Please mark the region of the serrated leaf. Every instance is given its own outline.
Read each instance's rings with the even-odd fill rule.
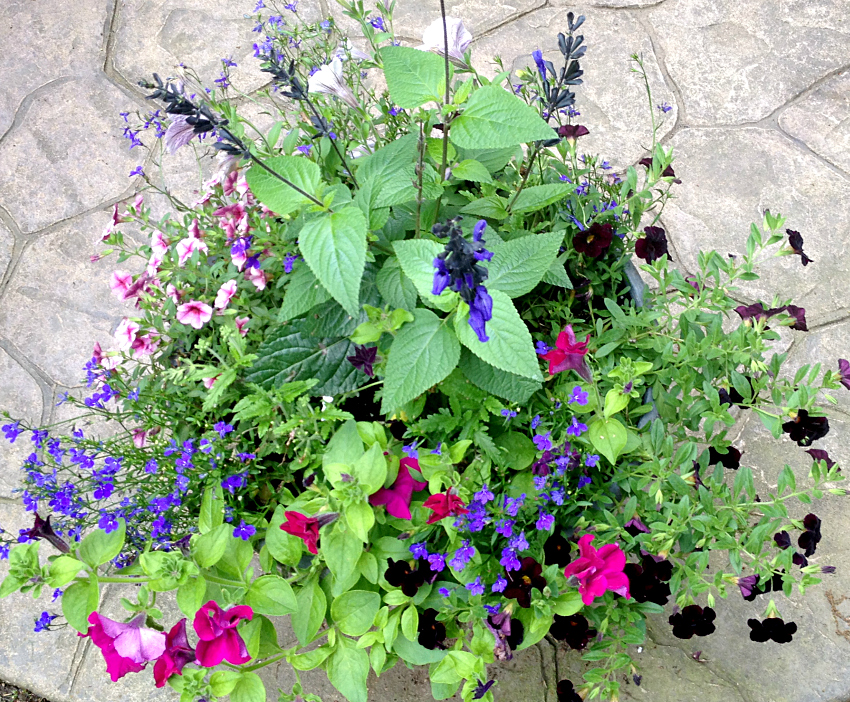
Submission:
[[[461,148],[476,149],[499,149],[539,140],[548,140],[555,136],[553,129],[545,122],[535,110],[518,97],[499,86],[491,84],[475,91],[470,97],[463,112],[452,124],[450,135],[452,142]]]
[[[404,309],[409,311],[415,308],[418,296],[417,288],[403,270],[396,256],[391,256],[385,262],[378,274],[376,282],[379,291],[384,300],[393,307]]]
[[[441,319],[429,310],[419,308],[414,311],[414,321],[403,326],[393,342],[386,368],[382,409],[385,414],[413,399],[446,377],[457,365],[460,354],[460,346],[456,337]]]
[[[563,199],[576,189],[573,184],[557,184],[546,184],[524,188],[515,199],[510,211],[515,214],[533,212]]]
[[[417,135],[410,134],[395,140],[371,154],[358,158],[353,165],[357,169],[356,175],[362,187],[371,186],[374,196],[372,207],[388,207],[416,199],[416,189],[414,185],[417,156]]]
[[[291,275],[288,282],[283,302],[277,318],[279,322],[290,320],[307,312],[314,307],[329,300],[331,296],[324,286],[318,281],[309,266],[299,265]]]
[[[495,289],[489,292],[493,300],[493,318],[486,323],[486,330],[490,341],[481,342],[468,323],[468,308],[465,304],[461,305],[455,318],[455,329],[461,343],[483,360],[496,368],[534,380],[543,381],[530,333],[510,299],[504,292]]]
[[[505,219],[508,216],[507,209],[508,200],[502,197],[495,195],[491,195],[475,200],[464,206],[461,210],[462,213],[499,220]]]
[[[476,386],[487,392],[515,403],[525,403],[535,391],[542,387],[541,383],[497,368],[485,362],[466,348],[462,349],[459,366],[464,375]]]
[[[299,235],[299,248],[311,270],[326,289],[354,318],[360,312],[359,292],[365,267],[367,222],[363,212],[357,207],[350,206],[330,214],[326,214],[305,224]]]
[[[461,160],[472,159],[481,163],[492,174],[502,170],[511,160],[515,155],[520,159],[523,157],[522,150],[516,146],[512,146],[507,148],[495,149],[458,149],[458,156]]]
[[[257,199],[278,215],[285,215],[312,201],[262,168],[255,165],[247,171],[246,178],[252,192]],[[264,160],[265,165],[306,192],[320,199],[321,170],[317,164],[302,157],[284,155]]]
[[[487,290],[500,290],[512,298],[527,294],[539,283],[557,256],[563,240],[563,232],[551,232],[542,234],[531,235],[509,241],[494,247],[494,255],[488,266],[489,275],[486,282]]]
[[[542,280],[547,283],[571,290],[573,289],[573,285],[564,267],[564,261],[567,254],[563,254],[554,260],[547,271],[543,276]]]
[[[439,297],[431,294],[435,270],[433,262],[437,255],[442,252],[444,248],[440,243],[429,240],[420,239],[412,240],[396,241],[393,245],[400,264],[404,272],[411,280],[425,303],[446,312],[457,306],[458,296],[456,292],[445,290]]]
[[[463,180],[477,182],[492,183],[492,178],[486,167],[478,161],[471,159],[467,159],[460,162],[452,168],[452,173],[453,177]]]
[[[430,52],[399,46],[389,46],[380,50],[388,89],[393,102],[404,109],[413,109],[431,101],[439,101],[445,92],[445,73],[444,60],[439,56]]]

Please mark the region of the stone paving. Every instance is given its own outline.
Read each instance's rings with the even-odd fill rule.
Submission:
[[[550,50],[569,10],[586,15],[585,84],[578,90],[578,108],[592,133],[581,146],[605,156],[620,170],[645,155],[651,137],[643,86],[630,70],[629,54],[642,53],[655,101],[672,105],[661,130],[663,144],[675,147],[677,174],[683,181],[663,215],[677,265],[691,271],[701,247],[741,254],[749,226],[766,208],[786,214],[790,226],[802,232],[815,263],[803,269],[795,257],[770,260],[763,279],[742,289],[742,302],[788,294],[807,309],[810,333],[788,332],[793,364],[821,361],[831,367],[850,351],[850,26],[849,0],[594,0],[576,6],[566,0],[448,0],[450,14],[462,17],[474,36],[474,60],[480,71],[495,72],[487,57],[499,53],[510,68],[528,65],[532,49]],[[32,421],[48,422],[65,415],[55,405],[59,393],[76,386],[94,341],[110,337],[123,312],[106,287],[110,266],[88,261],[113,203],[129,198],[142,183],[126,175],[150,156],[122,140],[119,112],[146,108],[137,81],[155,71],[168,73],[183,61],[208,82],[217,76],[220,57],[233,56],[239,65],[233,80],[240,90],[253,91],[264,83],[251,51],[251,0],[6,0],[0,7],[0,69],[4,78],[0,98],[0,408]],[[644,677],[640,688],[625,678],[622,699],[661,702],[844,702],[850,698],[850,563],[850,514],[843,499],[832,497],[816,508],[824,520],[823,540],[814,560],[838,569],[803,600],[779,598],[780,609],[800,626],[793,645],[749,643],[745,619],[760,615],[763,604],[733,598],[718,605],[718,634],[686,642],[673,638],[663,618],[650,621],[650,638],[639,657]],[[147,676],[128,676],[118,684],[108,682],[100,655],[71,632],[34,634],[31,628],[44,603],[15,595],[0,603],[0,677],[59,702],[103,699],[138,700],[175,699],[169,691],[154,691]],[[580,677],[581,661],[542,642],[500,670],[498,700],[554,702],[556,675]],[[734,431],[764,490],[786,461],[804,478],[809,460],[789,441],[773,442],[758,421],[744,415]],[[0,446],[0,524],[15,530],[27,521],[12,496],[25,446]],[[390,702],[429,698],[425,676],[399,667],[372,683],[373,698]],[[437,0],[398,0],[397,33],[412,43],[439,12]],[[820,446],[849,466],[850,393],[837,394],[832,431]],[[182,193],[198,187],[196,166],[188,160],[166,161],[163,178]],[[335,15],[343,28],[352,26],[328,0],[302,0],[298,8],[311,17]],[[303,677],[326,701],[341,699],[318,674]],[[291,686],[291,675],[282,667],[268,673],[269,688]],[[118,592],[110,593],[108,607],[117,605]]]

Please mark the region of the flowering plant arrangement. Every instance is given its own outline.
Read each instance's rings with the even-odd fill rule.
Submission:
[[[755,412],[769,432],[807,448],[830,430],[819,403],[840,386],[850,389],[850,363],[784,372],[785,354],[770,351],[780,325],[806,332],[805,310],[788,301],[739,305],[733,296],[771,246],[808,264],[801,236],[770,211],[752,229],[740,261],[703,251],[693,278],[673,270],[660,214],[678,180],[653,122],[651,154],[621,174],[578,147],[591,128],[574,122],[586,46],[575,15],[557,38],[559,66],[534,51],[534,68],[487,77],[472,67],[467,28],[443,10],[414,49],[395,41],[391,3],[368,12],[361,1],[337,0],[366,38],[360,49],[327,21],[306,24],[292,2],[284,15],[258,16],[256,54],[272,81],[266,95],[276,121],[265,131],[238,115],[226,61],[216,89],[204,90],[187,79],[145,82],[158,109],[141,118],[168,154],[192,144],[214,149],[219,169],[192,206],[166,194],[177,213],[157,220],[141,195],[125,209],[116,206],[98,257],[117,253],[119,263],[139,261],[137,272],[115,270],[109,286],[136,310],[119,324],[111,350],[96,346],[86,370],[90,396],[68,400],[117,428],[108,438],[33,426],[22,499],[35,524],[1,546],[10,566],[0,596],[53,588],[66,622],[99,647],[113,681],[151,665],[156,686],[171,685],[185,702],[229,697],[236,702],[266,700],[260,669],[281,661],[293,667],[298,681],[280,700],[317,699],[304,691],[296,672],[321,668],[346,700],[366,702],[369,671],[379,676],[398,663],[428,667],[434,699],[493,700],[498,693],[498,663],[541,641],[579,651],[590,665],[580,681],[559,681],[558,701],[618,697],[621,671],[641,680],[632,651],[644,641],[647,618],[673,600],[672,633],[684,639],[713,633],[716,597],[803,591],[830,567],[808,563],[821,537],[818,516],[790,517],[786,503],[842,493],[840,469],[822,449],[807,449],[814,461],[805,487],[788,465],[777,472],[775,489],[757,493],[752,469],[726,436],[738,413]],[[752,642],[790,642],[796,629],[769,599],[763,620],[749,620]],[[121,622],[99,612],[101,584],[139,584]],[[273,618],[289,616],[298,645],[280,648]],[[183,619],[167,620],[156,597],[174,591]],[[1,429],[13,443],[26,427],[10,419]],[[136,246],[123,225],[137,226],[150,242]],[[724,554],[724,565],[707,572],[712,551]],[[58,627],[46,611],[35,628]],[[43,560],[42,540],[60,552]],[[649,287],[630,260],[638,257]]]

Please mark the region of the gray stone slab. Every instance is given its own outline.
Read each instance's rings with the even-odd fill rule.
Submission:
[[[646,11],[666,55],[666,67],[682,92],[689,125],[738,124],[761,120],[822,76],[847,64],[850,56],[850,28],[841,16],[846,20],[846,2],[842,0],[821,0],[806,12],[806,22],[798,22],[799,10],[810,4],[784,1],[780,3],[751,0],[668,0]]]
[[[665,84],[649,38],[638,21],[626,13],[579,6],[570,9],[577,14],[584,14],[588,17],[581,29],[588,47],[587,55],[581,61],[584,83],[576,88],[576,108],[581,114],[572,121],[588,126],[590,134],[578,140],[579,153],[597,154],[606,159],[617,169],[623,169],[643,156],[651,144],[651,116],[642,79],[632,72],[631,53],[643,54],[655,105],[667,102],[675,107],[665,116],[659,139],[671,130],[676,118],[675,97]],[[516,21],[473,43],[473,64],[484,74],[492,76],[498,71],[492,57],[500,53],[506,69],[534,68],[531,52],[538,48],[544,51],[544,57],[559,66],[562,58],[557,49],[557,33],[566,30],[568,10],[548,8],[524,16]],[[653,106],[657,116],[662,114]]]
[[[23,231],[29,233],[96,207],[102,203],[118,197],[128,188],[127,174],[136,164],[138,157],[121,138],[119,112],[132,108],[132,103],[101,74],[91,74],[84,77],[70,79],[39,92],[28,105],[16,125],[0,145],[0,202],[10,213]]]
[[[94,240],[98,239],[111,213],[97,212],[68,223],[31,243],[25,251],[0,305],[0,327],[2,335],[12,340],[49,376],[67,387],[77,385],[84,376],[83,367],[90,358],[94,342],[99,340],[105,349],[109,347],[112,333],[126,307],[111,294],[108,284],[109,276],[114,266],[110,259],[92,264],[89,257],[95,250]]]
[[[720,255],[745,253],[751,222],[761,223],[764,209],[787,216],[786,226],[802,232],[807,252],[815,262],[804,268],[797,256],[771,258],[760,267],[761,280],[740,284],[741,293],[752,298],[762,297],[768,304],[775,294],[792,298],[794,303],[806,308],[809,326],[839,318],[847,308],[850,290],[850,263],[848,257],[850,213],[834,204],[850,198],[850,181],[825,173],[822,162],[774,130],[750,127],[715,129],[682,129],[669,141],[677,156],[676,173],[684,182],[673,187],[676,198],[667,204],[663,218],[670,231],[680,258],[677,264],[693,272],[699,250],[716,248]]]
[[[446,11],[448,16],[457,17],[463,20],[464,24],[474,37],[479,37],[496,27],[511,21],[523,14],[542,7],[546,4],[544,0],[461,0],[457,2],[446,2]],[[418,3],[399,3],[394,16],[395,30],[397,35],[421,41],[423,31],[434,21],[440,18],[440,4],[435,0]]]
[[[779,125],[788,134],[804,143],[815,152],[834,165],[842,169],[846,174],[850,174],[850,71],[845,71],[826,81],[783,110],[779,117]]]
[[[42,414],[42,392],[36,380],[4,351],[0,348],[0,411],[6,411],[15,419],[23,420],[31,424],[39,422]],[[28,434],[22,434],[11,444],[0,434],[0,497],[8,498],[12,496],[12,490],[19,486],[20,466],[32,450],[32,445]],[[5,424],[9,421],[0,417],[0,424]]]
[[[13,234],[0,221],[0,295],[2,295],[2,283],[7,273],[8,268],[12,260],[12,256],[15,244],[15,240]]]

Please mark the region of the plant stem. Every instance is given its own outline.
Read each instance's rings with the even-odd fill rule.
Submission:
[[[441,13],[442,19],[444,42],[445,95],[443,114],[443,133],[442,156],[440,176],[441,181],[445,179],[445,174],[447,163],[449,128],[448,112],[450,101],[450,74],[447,25],[446,20],[445,0],[440,0]]]
[[[341,160],[343,167],[351,179],[355,187],[359,187],[352,170],[350,169],[344,156],[337,144],[335,139],[330,139],[332,146]],[[313,103],[309,98],[305,97],[304,100],[307,104],[320,124],[322,123],[323,119],[315,107]]]
[[[421,215],[423,196],[423,171],[424,163],[425,141],[424,124],[420,124],[420,130],[418,144],[418,159],[416,168],[417,180],[417,204],[416,215],[415,238],[420,238],[421,226]]]
[[[540,150],[535,146],[524,175],[523,174],[522,180],[518,189],[509,203],[506,210],[510,211],[518,196],[525,186],[532,169],[535,160]]]

